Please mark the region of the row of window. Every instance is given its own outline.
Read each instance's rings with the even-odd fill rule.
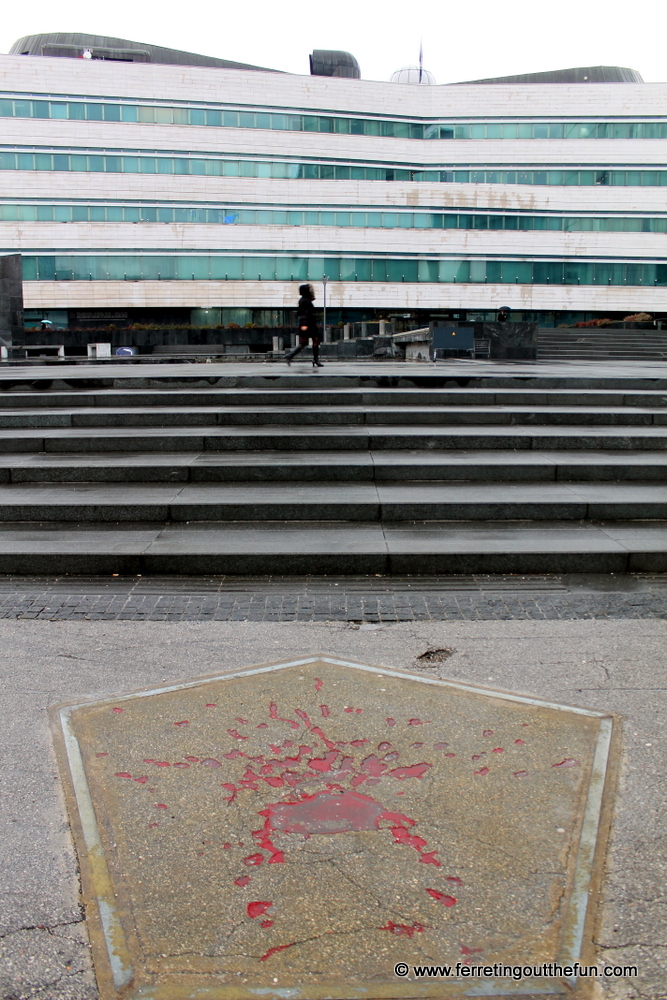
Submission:
[[[496,139],[667,138],[667,121],[593,122],[490,122],[459,123],[447,122],[423,123],[365,118],[250,111],[225,110],[189,107],[123,104],[106,102],[37,100],[0,98],[0,117],[98,121],[169,125],[183,125],[380,136],[413,139]]]
[[[639,169],[626,170],[608,169],[426,169],[291,162],[262,160],[262,161],[197,157],[35,152],[0,152],[0,170],[24,170],[201,175],[290,179],[411,181],[506,184],[590,186],[594,185],[645,186],[667,185],[667,170]]]
[[[667,233],[667,217],[574,217],[482,214],[430,212],[321,211],[274,209],[241,209],[234,207],[171,207],[112,205],[42,205],[0,204],[0,221],[153,223],[220,224],[381,228],[490,230],[620,232]]]
[[[44,255],[23,257],[23,280],[57,281],[190,280],[318,281],[325,275],[332,281],[459,283],[482,283],[584,285],[667,285],[667,264],[636,262],[537,261],[525,260],[439,260],[265,256],[197,255]]]

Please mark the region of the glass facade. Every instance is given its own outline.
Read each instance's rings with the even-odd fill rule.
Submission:
[[[514,120],[436,121],[383,119],[374,117],[350,117],[337,114],[316,114],[237,109],[222,105],[194,107],[190,106],[115,102],[102,98],[84,100],[52,99],[7,96],[0,98],[0,117],[10,117],[86,121],[256,129],[375,136],[409,139],[445,140],[590,139],[667,139],[667,119],[594,121]]]
[[[184,223],[190,224],[310,226],[366,228],[438,229],[585,232],[667,233],[667,217],[615,216],[606,217],[511,214],[490,214],[476,211],[458,212],[409,211],[393,208],[388,211],[349,209],[323,210],[234,206],[182,206],[133,204],[14,204],[0,204],[0,222],[31,221],[41,222]]]
[[[480,283],[564,285],[667,286],[667,263],[638,261],[535,260],[518,258],[503,260],[436,258],[416,258],[276,255],[257,252],[251,255],[151,253],[128,254],[27,254],[23,256],[24,281],[104,281],[173,280],[295,281],[320,280],[324,274],[332,281],[448,283]]]
[[[126,152],[54,151],[10,150],[0,151],[0,170],[58,171],[220,176],[323,180],[361,180],[540,185],[605,186],[667,186],[667,170],[650,168],[584,167],[574,168],[530,167],[442,167],[367,165],[354,163],[302,162],[275,159],[225,158],[209,154],[191,155],[168,155],[160,151],[150,155]]]

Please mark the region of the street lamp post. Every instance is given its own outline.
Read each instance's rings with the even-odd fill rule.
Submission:
[[[325,274],[322,278],[323,290],[323,342],[326,343],[327,342],[326,333],[327,328],[326,324],[327,304],[326,295],[328,278]]]

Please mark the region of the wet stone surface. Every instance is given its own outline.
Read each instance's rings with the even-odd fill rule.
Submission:
[[[196,684],[61,711],[56,717],[69,739],[61,758],[76,828],[97,975],[103,997],[116,997],[124,984],[135,997],[357,997],[460,996],[461,984],[396,978],[395,963],[538,963],[581,954],[573,923],[577,892],[588,885],[591,858],[581,874],[581,828],[591,816],[591,775],[604,717],[446,683],[327,659],[253,670]],[[95,916],[101,898],[107,942]],[[553,983],[553,995],[562,995],[563,983]],[[86,811],[88,791],[95,813]],[[79,749],[84,770],[76,770]]]

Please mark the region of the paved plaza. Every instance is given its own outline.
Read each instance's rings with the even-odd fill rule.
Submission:
[[[0,639],[3,649],[3,728],[0,734],[0,997],[4,1000],[209,1000],[506,996],[644,1000],[667,999],[664,735],[667,610],[665,487],[667,367],[641,363],[372,365],[329,366],[316,376],[276,364],[124,365],[5,367],[0,374]],[[566,963],[600,966],[595,977]]]
[[[3,688],[3,808],[0,854],[2,869],[2,984],[5,997],[37,997],[41,1000],[97,1000],[75,862],[47,712],[49,706],[121,698],[131,693],[239,670],[256,663],[300,658],[320,652],[431,678],[441,678],[525,695],[545,701],[619,715],[622,721],[622,759],[600,900],[594,899],[596,919],[593,941],[600,961],[638,967],[639,977],[599,980],[596,996],[621,1000],[656,1000],[665,996],[665,934],[662,894],[666,874],[664,832],[664,712],[666,627],[664,620],[576,621],[484,621],[375,623],[366,629],[343,622],[170,622],[2,621],[0,627],[7,676]],[[181,857],[173,875],[180,885]]]

